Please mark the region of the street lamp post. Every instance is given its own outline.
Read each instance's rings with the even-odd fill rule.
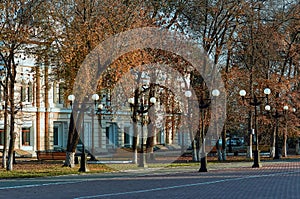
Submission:
[[[87,155],[85,151],[84,136],[84,114],[83,112],[82,126],[81,130],[82,140],[81,139],[82,145],[82,150],[80,163],[80,167],[78,171],[81,172],[87,172],[89,171],[87,167]],[[94,101],[94,105],[96,108],[97,102],[99,100],[99,96],[98,94],[93,94],[92,96],[92,100]],[[73,108],[73,104],[75,100],[75,96],[71,94],[71,95],[68,96],[69,103],[70,101],[71,108]],[[96,109],[92,108],[92,125],[94,125],[94,117],[93,119],[94,111]],[[92,126],[92,136],[94,136],[94,126]]]
[[[81,138],[82,145],[82,149],[80,163],[80,167],[78,171],[81,172],[87,172],[90,170],[87,167],[87,156],[85,150],[85,146],[84,141],[85,143],[84,135],[85,137],[84,130],[84,115],[83,113],[83,118],[82,129],[81,127],[82,131],[81,133],[82,135],[82,140]]]
[[[264,91],[265,96],[261,97],[256,97],[256,95],[255,95],[252,97],[246,98],[246,92],[245,90],[241,90],[239,93],[242,98],[243,101],[248,100],[250,105],[254,106],[254,133],[256,140],[256,145],[254,153],[254,163],[252,166],[252,168],[257,168],[261,167],[260,162],[260,158],[259,149],[258,145],[259,145],[258,139],[257,116],[257,107],[263,103],[260,100],[259,102],[259,98],[267,98],[268,101],[268,96],[271,92],[272,91],[268,88],[265,88]]]
[[[145,154],[144,149],[144,125],[147,124],[145,125],[149,124],[149,119],[147,114],[151,106],[155,104],[156,103],[156,99],[155,97],[151,97],[150,100],[150,104],[148,104],[145,102],[144,95],[143,95],[140,101],[140,104],[134,104],[135,101],[134,98],[129,98],[128,101],[132,110],[135,105],[137,109],[136,110],[139,115],[140,116],[135,118],[140,121],[141,125],[141,149],[140,160],[138,166],[141,167],[145,168],[147,167]],[[134,117],[136,116],[131,116]],[[134,112],[133,114],[135,114]]]
[[[199,101],[199,108],[201,112],[201,138],[202,144],[200,165],[199,172],[207,172],[207,155],[205,149],[205,145],[204,122],[204,109],[208,108],[209,107],[211,103],[211,99],[209,98],[205,99],[201,98]],[[214,98],[219,96],[220,95],[220,91],[218,89],[214,89],[211,94]],[[185,96],[189,98],[192,96],[192,92],[188,90],[185,92]]]
[[[99,96],[98,94],[94,94],[92,95],[92,99],[94,102],[94,108],[92,105],[91,113],[88,115],[92,117],[92,133],[91,131],[92,135],[92,156],[93,160],[96,160],[96,158],[94,154],[95,151],[94,150],[95,144],[94,146],[95,129],[94,131],[95,127],[94,120],[95,115],[95,110],[97,106],[97,101],[99,100]],[[99,104],[98,108],[99,110],[99,106],[100,106]],[[98,113],[98,109],[97,111],[96,113]]]
[[[99,137],[98,141],[100,149],[102,146],[102,111],[104,107],[104,105],[100,103],[97,108],[96,115],[99,115],[98,119],[100,127]]]
[[[275,132],[275,155],[273,159],[280,159],[279,150],[279,136],[278,132],[279,124],[279,118],[283,116],[286,117],[286,114],[289,108],[286,104],[283,108],[283,114],[280,114],[278,110],[276,110],[274,115],[271,114],[272,117],[275,118],[276,123]],[[265,105],[265,110],[268,111],[272,110],[271,109],[271,108],[268,104],[266,107]]]
[[[279,152],[279,139],[278,130],[279,126],[278,121],[280,116],[281,117],[278,112],[277,109],[275,115],[272,116],[276,119],[276,130],[275,134],[276,132],[275,139],[275,154],[274,159],[280,159]]]

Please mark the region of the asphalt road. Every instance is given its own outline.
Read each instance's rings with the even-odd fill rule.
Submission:
[[[290,162],[270,162],[264,163],[262,168],[253,169],[249,163],[237,164],[239,163],[225,164],[220,164],[217,166],[211,166],[209,172],[205,173],[200,173],[194,168],[165,168],[158,170],[149,169],[136,171],[129,171],[117,173],[77,175],[29,179],[0,180],[0,198],[24,198],[28,199],[43,198],[67,199],[108,198],[112,199],[117,198],[141,198],[145,199],[152,198],[191,198],[195,199],[202,198],[243,198],[256,198],[285,198],[289,199],[294,198],[300,198],[300,161],[292,161]]]

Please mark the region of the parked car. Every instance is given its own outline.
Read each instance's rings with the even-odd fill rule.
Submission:
[[[231,145],[232,146],[237,146],[238,144],[237,140],[233,139],[228,139],[226,142],[227,146]]]

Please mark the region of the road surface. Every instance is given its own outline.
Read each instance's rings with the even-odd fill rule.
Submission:
[[[268,162],[264,163],[262,168],[251,168],[251,163],[234,163],[230,164],[224,163],[210,166],[209,172],[203,173],[199,173],[196,168],[163,168],[158,170],[150,169],[102,174],[90,174],[41,178],[25,179],[1,180],[0,191],[0,198],[16,198],[20,199],[24,198],[33,199],[37,198],[50,199],[74,199],[105,198],[116,199],[122,198],[126,199],[139,198],[147,199],[156,198],[179,198],[186,199],[191,198],[195,199],[202,198],[228,198],[232,199],[237,198],[257,198],[268,198],[272,199],[277,198],[300,198],[300,161],[295,161],[287,162]]]

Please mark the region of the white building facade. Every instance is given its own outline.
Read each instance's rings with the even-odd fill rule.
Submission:
[[[19,62],[17,79],[15,91],[15,95],[16,103],[21,107],[18,112],[16,118],[15,129],[16,141],[15,148],[23,150],[36,157],[36,151],[52,150],[61,151],[65,150],[67,146],[69,124],[71,112],[71,106],[65,99],[64,91],[62,82],[54,80],[50,75],[52,70],[46,66],[34,66],[34,60],[23,61]],[[84,118],[84,126],[82,140],[85,144],[86,148],[93,153],[97,154],[111,149],[123,147],[132,147],[133,138],[133,125],[131,119],[131,114],[129,106],[124,111],[117,114],[113,114],[106,109],[110,104],[109,94],[104,92],[100,94],[100,99],[99,103],[103,104],[104,109],[100,112],[86,112]],[[189,135],[180,134],[166,124],[155,132],[154,144],[182,144],[187,143]],[[3,106],[0,106],[0,149],[3,149],[4,139],[4,129]],[[3,96],[3,88],[0,89],[0,97],[1,105],[4,105]]]

